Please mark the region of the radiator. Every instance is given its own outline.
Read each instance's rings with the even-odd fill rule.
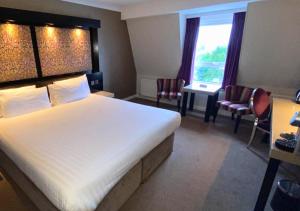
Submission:
[[[141,78],[140,83],[140,94],[143,96],[156,98],[157,87],[156,80],[157,79],[145,78]]]

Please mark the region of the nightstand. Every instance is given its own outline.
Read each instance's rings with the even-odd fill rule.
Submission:
[[[99,92],[92,93],[94,94],[103,96],[108,97],[114,98],[114,93],[109,92],[105,91],[97,91]]]

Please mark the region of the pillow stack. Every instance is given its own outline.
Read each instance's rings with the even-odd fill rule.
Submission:
[[[25,87],[0,90],[0,117],[13,117],[29,113],[52,107],[50,105],[55,106],[83,99],[90,95],[90,91],[86,75],[82,76],[65,80],[57,81],[52,84],[47,87],[37,88],[34,86],[25,86]],[[51,104],[49,100],[48,90],[50,96]]]

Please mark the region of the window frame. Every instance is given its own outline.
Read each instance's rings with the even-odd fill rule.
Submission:
[[[222,25],[228,24],[232,24],[233,18],[233,13],[226,13],[224,14],[211,14],[200,16],[200,21],[199,32],[200,34],[200,27],[203,26]],[[198,81],[194,81],[193,76],[194,78],[194,68],[193,66],[192,83],[201,84],[207,84],[220,85],[223,83],[212,82]],[[193,59],[195,60],[196,58]],[[225,61],[226,63],[226,58]],[[196,61],[192,61],[194,62]],[[196,47],[197,49],[197,46]],[[224,75],[223,76],[224,78]]]

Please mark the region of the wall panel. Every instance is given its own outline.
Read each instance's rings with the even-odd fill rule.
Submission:
[[[14,24],[0,24],[0,82],[14,81],[19,80],[25,79],[36,78],[37,76],[35,60],[33,52],[32,42],[31,37],[30,30],[29,26],[18,25]]]
[[[88,71],[92,70],[91,52],[90,35],[89,30],[79,29],[69,29],[46,26],[44,27],[35,27],[41,66],[43,76],[62,75],[60,74],[74,73],[84,71]]]

